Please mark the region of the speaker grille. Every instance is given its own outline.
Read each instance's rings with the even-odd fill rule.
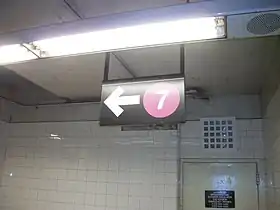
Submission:
[[[265,13],[267,14],[262,14],[255,17],[250,20],[247,25],[247,30],[251,33],[258,35],[263,35],[271,33],[279,29],[280,27],[280,15],[273,13]]]

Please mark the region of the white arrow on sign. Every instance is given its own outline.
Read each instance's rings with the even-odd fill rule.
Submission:
[[[125,96],[121,96],[124,92],[124,91],[119,85],[108,97],[104,102],[105,105],[114,113],[116,117],[119,117],[124,111],[124,109],[119,106],[134,105],[140,104],[140,95]]]

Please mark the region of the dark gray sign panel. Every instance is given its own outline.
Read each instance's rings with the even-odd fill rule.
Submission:
[[[101,104],[102,102],[100,117],[100,125],[132,125],[155,124],[177,123],[184,121],[185,105],[185,96],[184,77],[171,77],[163,79],[152,79],[143,81],[123,82],[119,83],[113,82],[107,82],[102,85],[102,97]]]
[[[207,190],[209,191],[205,191],[205,207],[208,208],[229,208],[227,209],[235,208],[235,191],[221,190]]]

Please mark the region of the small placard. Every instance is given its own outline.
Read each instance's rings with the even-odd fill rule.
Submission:
[[[208,208],[231,208],[229,209],[235,208],[235,191],[217,190],[208,190],[206,191],[205,192],[205,207]]]

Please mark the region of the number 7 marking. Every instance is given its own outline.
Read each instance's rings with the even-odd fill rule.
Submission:
[[[165,101],[169,93],[169,91],[167,90],[162,90],[155,93],[158,94],[162,95],[160,99],[158,104],[157,109],[160,110],[163,108],[164,104]]]

